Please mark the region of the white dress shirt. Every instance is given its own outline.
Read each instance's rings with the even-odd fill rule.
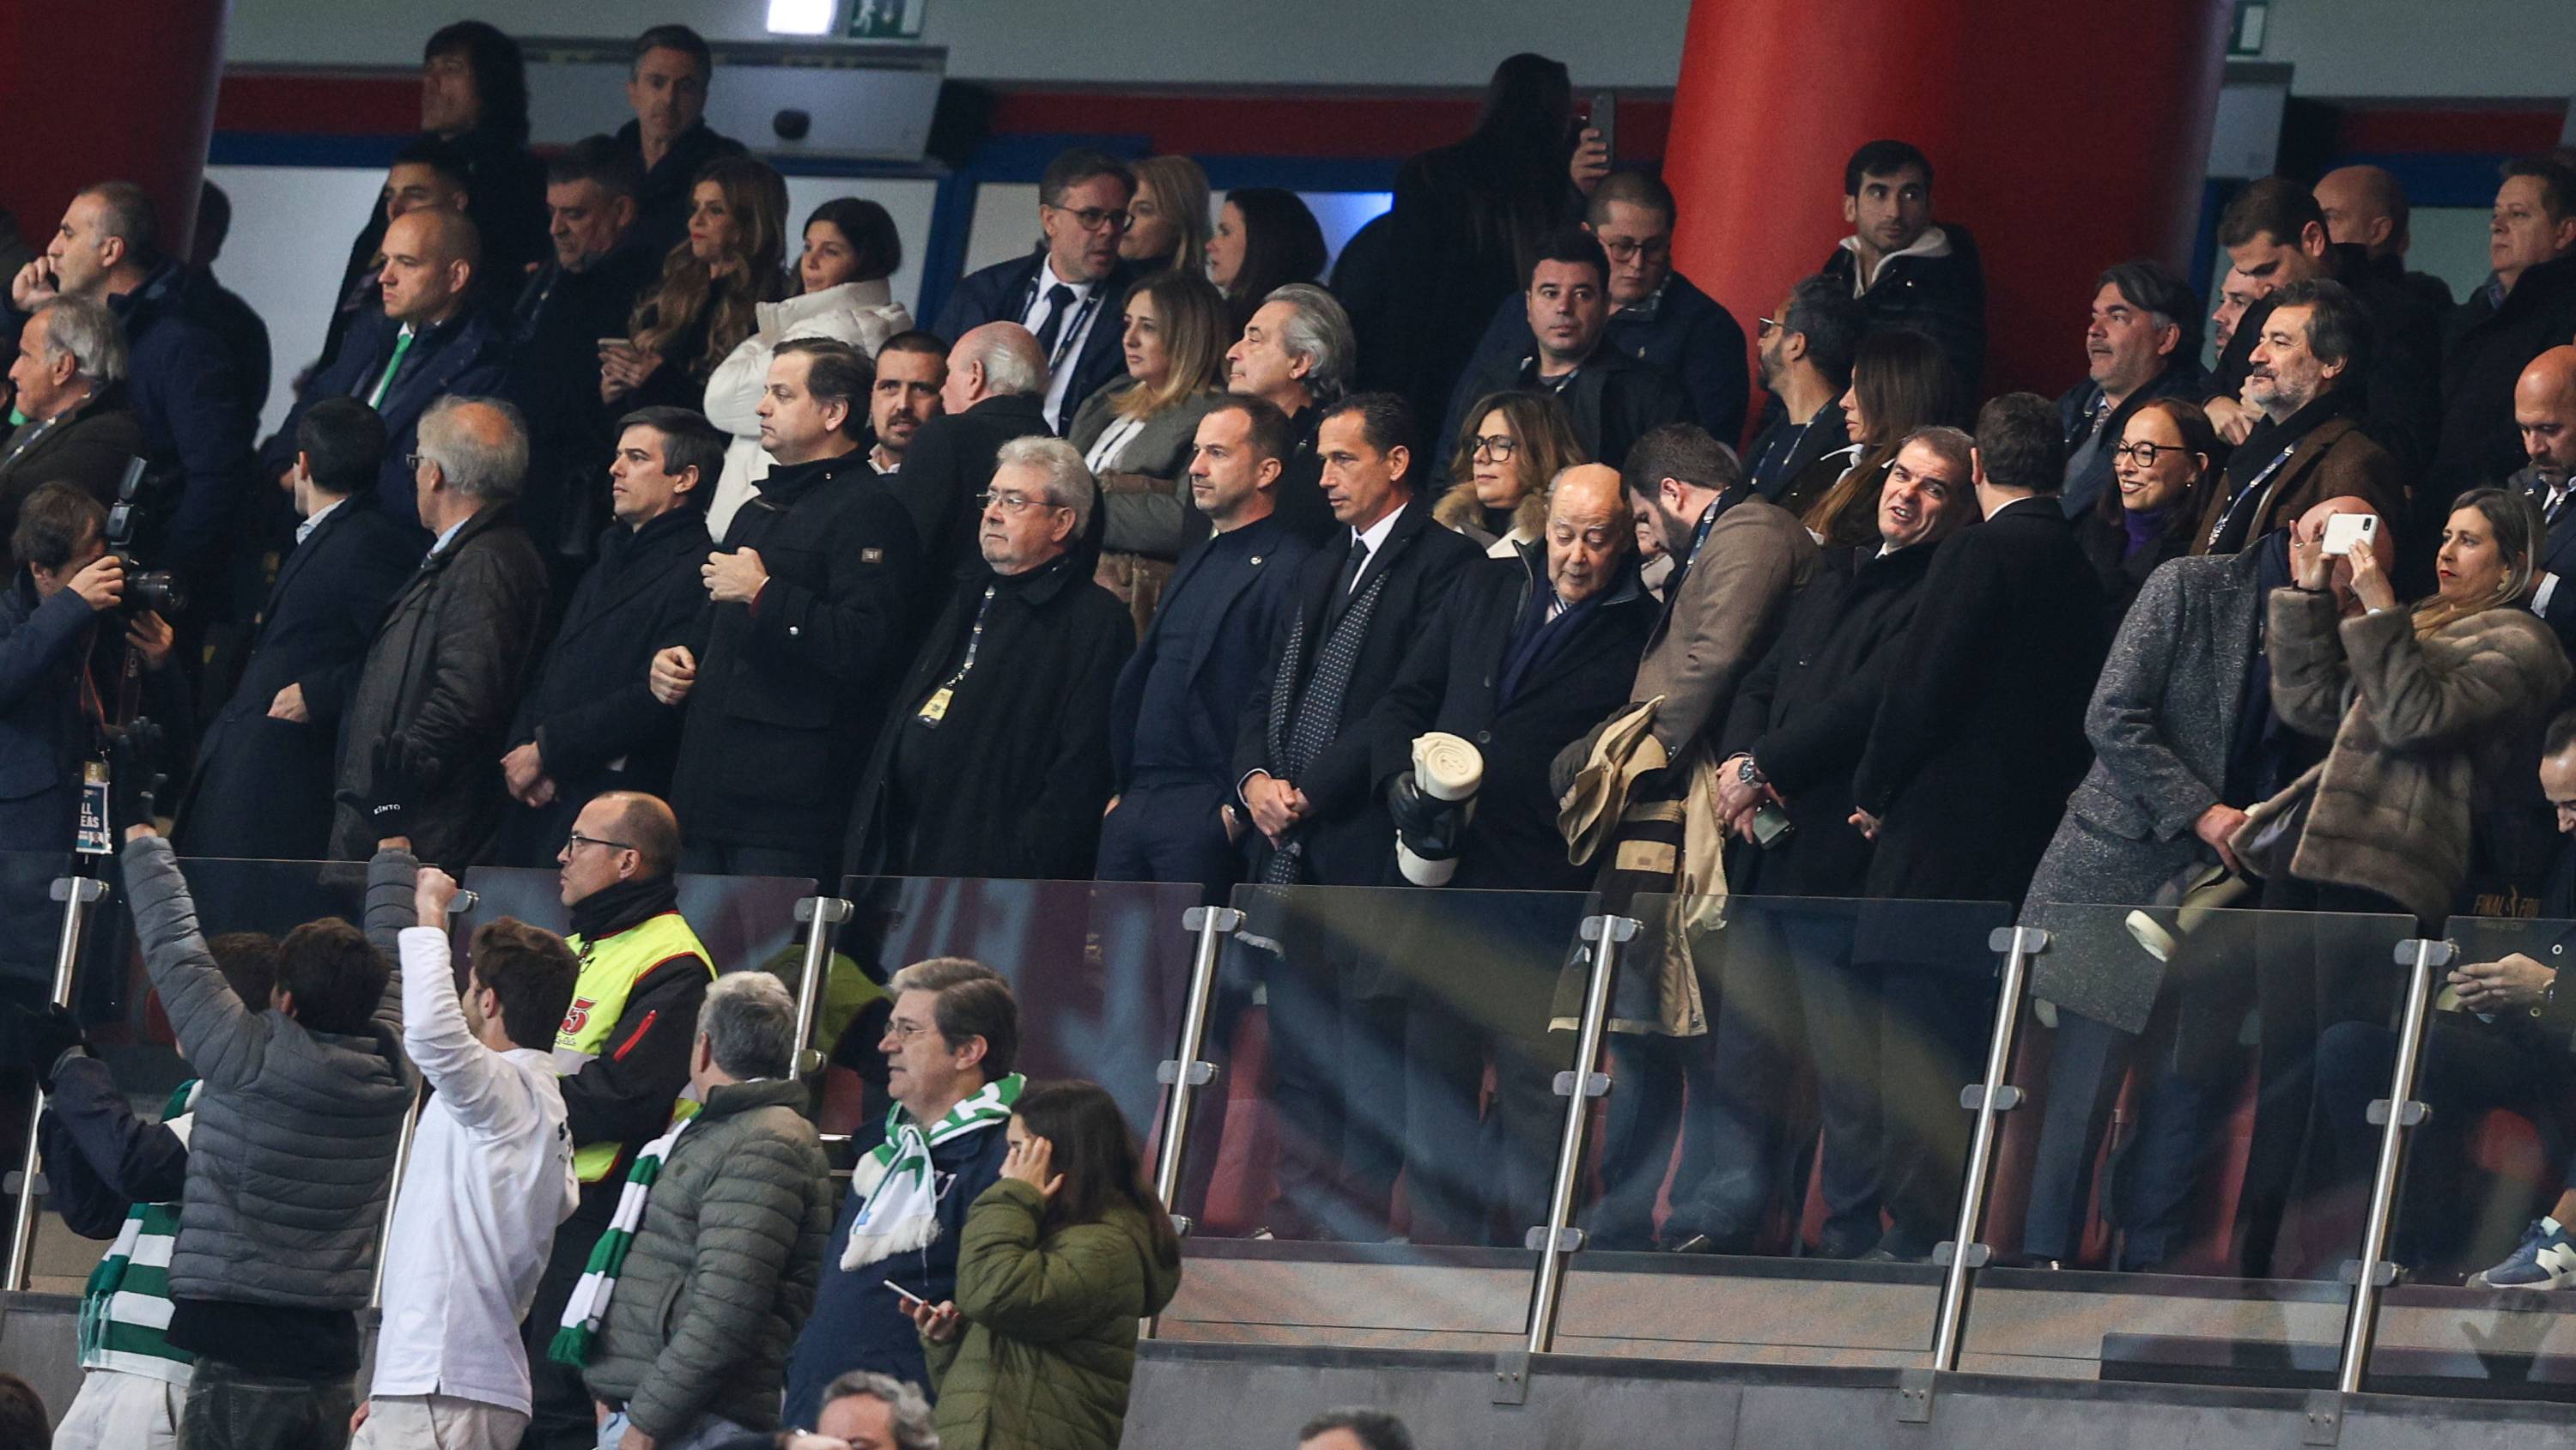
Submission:
[[[1365,546],[1366,552],[1362,567],[1353,577],[1351,592],[1356,592],[1360,580],[1366,577],[1369,565],[1373,563],[1377,553],[1382,549],[1404,511],[1400,506],[1366,529],[1353,531],[1353,538]]]
[[[1048,293],[1060,285],[1073,289],[1073,298],[1065,304],[1065,320],[1048,359],[1050,375],[1042,409],[1052,428],[1068,412],[1066,395],[1088,335],[1106,305],[1093,302],[1094,283],[1063,279],[1055,273],[1051,256],[1043,260],[1036,278],[1035,294],[1020,321],[1034,336],[1040,331],[1052,308]]]
[[[319,524],[329,513],[342,506],[347,500],[341,499],[327,504],[305,519],[297,527],[295,533],[295,542],[299,545],[306,541]]]

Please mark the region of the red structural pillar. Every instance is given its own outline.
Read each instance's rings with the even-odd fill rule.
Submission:
[[[2129,4],[2069,4],[2064,0],[1696,0],[1690,16],[1663,175],[1681,201],[1675,253],[1679,267],[1744,320],[1770,315],[1795,280],[1816,270],[1843,236],[1841,173],[1851,151],[1871,138],[1904,138],[1924,150],[1935,166],[1934,218],[1966,224],[1984,254],[1989,332],[1985,392],[2027,388],[2054,395],[2082,375],[2082,326],[2100,269],[2139,256],[2186,264],[2223,66],[2230,0],[2142,0]]]
[[[142,185],[157,204],[166,249],[186,256],[212,127],[229,0],[79,0],[72,4],[0,0],[0,164],[0,197],[29,241],[42,251],[70,200],[85,184],[123,178]]]

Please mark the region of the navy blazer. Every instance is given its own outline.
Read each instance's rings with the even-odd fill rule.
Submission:
[[[1206,783],[1230,795],[1232,758],[1243,706],[1255,691],[1273,639],[1287,614],[1292,587],[1314,550],[1275,514],[1246,528],[1269,532],[1247,555],[1227,550],[1221,564],[1210,565],[1210,539],[1185,552],[1165,588],[1162,603],[1116,683],[1111,701],[1110,730],[1114,788],[1122,793],[1129,788],[1146,680],[1158,667],[1178,670],[1188,682],[1193,711],[1187,718],[1164,723],[1187,737],[1193,764],[1203,766]],[[1197,636],[1188,654],[1171,645],[1166,625],[1176,602],[1194,615],[1214,617],[1217,625]]]
[[[981,269],[962,278],[944,303],[932,330],[952,342],[974,327],[997,321],[1018,322],[1026,315],[1030,282],[1039,275],[1046,253],[1043,244],[1027,256]],[[1061,410],[1046,421],[1058,437],[1068,431],[1072,415],[1090,395],[1126,372],[1119,315],[1121,300],[1138,275],[1124,260],[1097,287],[1098,302],[1080,352],[1068,361],[1074,375],[1064,393]]]
[[[402,369],[379,409],[387,430],[388,448],[378,479],[378,505],[388,519],[418,528],[413,469],[406,460],[417,448],[418,420],[435,400],[449,394],[492,396],[503,393],[508,377],[508,323],[471,308],[446,322],[434,325],[417,337]],[[295,464],[295,435],[305,410],[326,397],[368,396],[393,355],[401,326],[379,311],[366,315],[352,325],[334,361],[308,379],[283,425],[261,448],[260,464],[264,478],[274,480]]]
[[[2558,577],[2542,616],[2572,655],[2576,653],[2576,499],[2571,499],[2549,525],[2537,572]],[[2537,508],[2546,511],[2548,491],[2533,469],[2526,468],[2513,474],[2503,486],[2526,493]]]

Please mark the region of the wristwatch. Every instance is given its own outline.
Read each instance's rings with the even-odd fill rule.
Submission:
[[[1740,783],[1749,787],[1764,785],[1768,779],[1759,768],[1752,756],[1747,755],[1741,758],[1737,772]]]

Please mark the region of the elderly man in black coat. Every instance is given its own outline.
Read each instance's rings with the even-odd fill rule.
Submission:
[[[2091,757],[2082,718],[2105,652],[2104,598],[2057,502],[2065,458],[2052,405],[2020,392],[1988,402],[1978,418],[1976,489],[1986,520],[1941,546],[1854,778],[1855,822],[1876,841],[1866,895],[1928,904],[1867,909],[1856,923],[1855,962],[1876,980],[1881,1001],[1882,1194],[1893,1223],[1874,1255],[1919,1260],[1952,1228],[1968,1123],[1954,1106],[1983,1036],[1993,994],[1986,931],[2009,921]],[[2003,903],[1989,912],[1928,903]]]
[[[856,874],[1040,880],[1088,880],[1092,874],[1101,820],[1110,796],[1109,706],[1112,688],[1134,645],[1133,622],[1114,596],[1092,582],[1074,550],[1097,503],[1097,486],[1078,454],[1058,439],[1026,437],[1002,446],[980,523],[981,569],[956,582],[945,610],[895,695],[854,811],[846,864]]]
[[[1553,481],[1545,537],[1512,560],[1482,560],[1459,576],[1446,603],[1366,722],[1374,775],[1410,815],[1425,808],[1414,762],[1416,740],[1433,731],[1472,743],[1482,765],[1471,818],[1455,830],[1453,893],[1425,894],[1406,915],[1400,966],[1404,1003],[1404,1157],[1414,1241],[1486,1242],[1500,1211],[1498,1245],[1518,1245],[1526,1228],[1544,1220],[1564,1102],[1551,1091],[1565,1041],[1548,1037],[1551,991],[1582,911],[1590,871],[1567,863],[1548,771],[1555,754],[1625,702],[1657,605],[1635,576],[1632,525],[1616,469],[1582,464]],[[1480,1090],[1489,1053],[1497,1076],[1496,1114],[1504,1158],[1498,1172],[1478,1159]]]
[[[1323,491],[1339,525],[1338,537],[1309,559],[1261,684],[1244,716],[1235,757],[1236,790],[1252,858],[1248,879],[1274,886],[1378,886],[1388,878],[1395,831],[1378,784],[1367,714],[1396,678],[1410,649],[1480,551],[1463,536],[1433,523],[1429,499],[1416,491],[1413,411],[1393,394],[1367,393],[1344,399],[1324,410],[1317,432]],[[1349,941],[1370,936],[1366,905],[1326,892],[1286,896],[1280,920],[1253,924],[1278,945],[1281,959],[1268,976],[1273,1095],[1284,1129],[1270,1228],[1280,1237],[1383,1237],[1388,1198],[1401,1163],[1403,1002],[1388,972],[1353,958]],[[1358,1204],[1338,1203],[1328,1187],[1340,1176]],[[1345,1104],[1366,1104],[1371,1123],[1361,1124]]]
[[[428,556],[396,597],[371,642],[338,733],[339,800],[329,843],[333,860],[370,860],[385,840],[404,840],[419,859],[454,867],[481,862],[494,844],[506,800],[499,763],[501,746],[535,647],[546,591],[545,567],[516,517],[515,500],[526,467],[527,435],[514,407],[500,400],[450,395],[421,415],[413,503],[433,539]]]
[[[651,693],[649,675],[653,654],[689,629],[702,609],[704,593],[698,572],[709,552],[703,505],[721,468],[727,438],[699,413],[657,406],[626,414],[608,474],[615,522],[600,536],[594,564],[585,572],[515,718],[501,766],[515,806],[504,825],[502,862],[536,868],[555,861],[583,804],[609,790],[667,795],[679,745],[680,715]]]
[[[285,860],[320,859],[329,847],[333,814],[334,750],[340,721],[387,603],[422,562],[414,531],[389,519],[375,505],[375,486],[388,441],[382,418],[362,401],[343,397],[317,403],[296,422],[296,450],[288,478],[296,512],[304,519],[260,613],[241,678],[203,732],[187,792],[175,805],[174,846],[185,856]]]

